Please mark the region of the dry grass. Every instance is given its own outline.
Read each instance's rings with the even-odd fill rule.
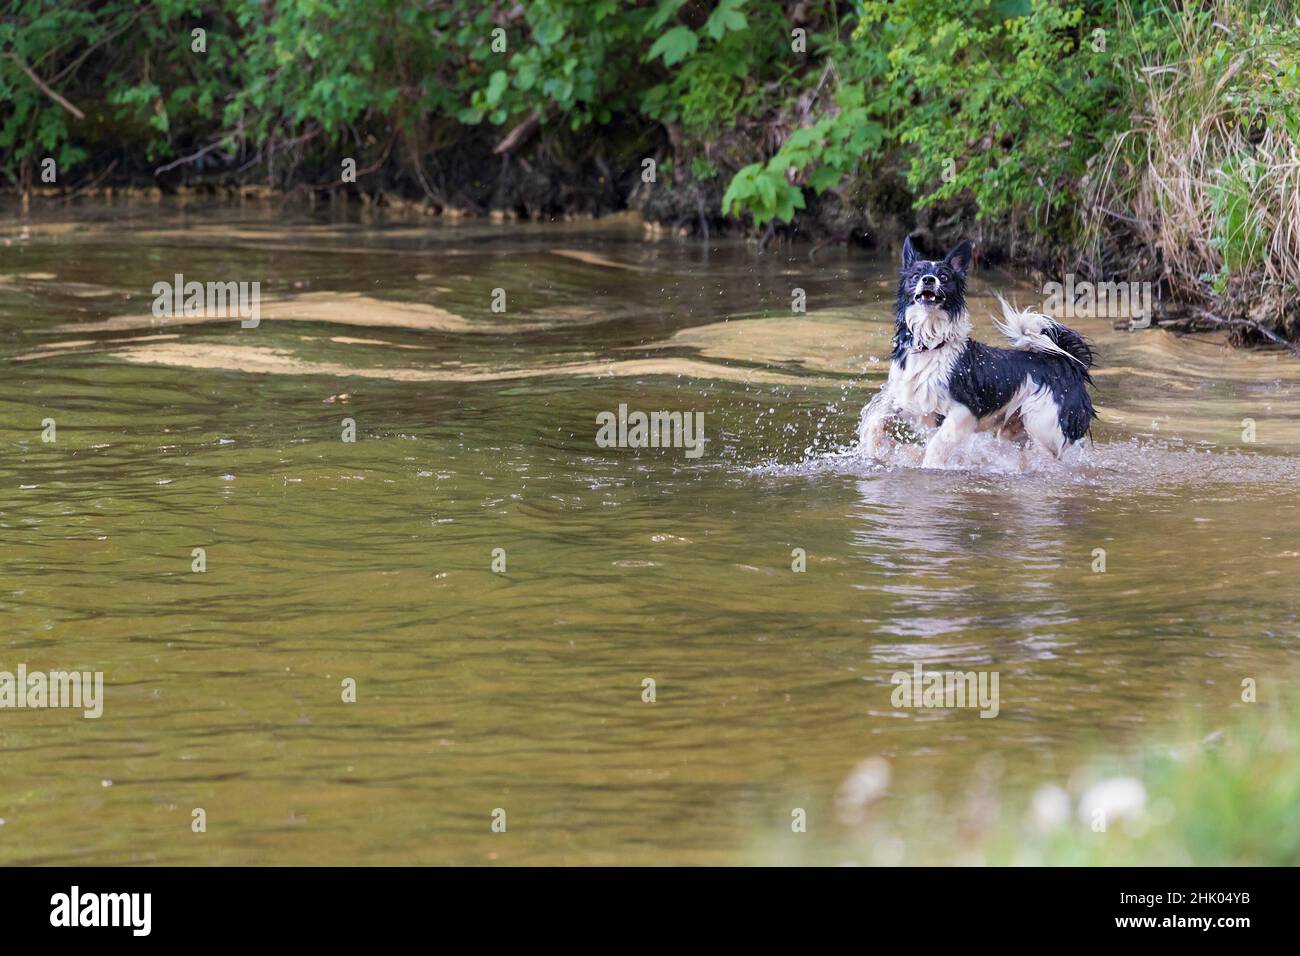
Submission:
[[[1197,315],[1245,328],[1251,325],[1295,339],[1300,331],[1300,312],[1294,304],[1300,296],[1300,27],[1296,2],[1246,3],[1218,0],[1204,9],[1190,4],[1185,11],[1166,11],[1176,39],[1174,49],[1137,58],[1130,65],[1130,101],[1136,106],[1129,130],[1116,137],[1089,181],[1089,232],[1102,272],[1107,261],[1132,260],[1132,242],[1157,252],[1141,277],[1159,281],[1167,296],[1199,306]],[[1128,10],[1130,29],[1141,29]]]

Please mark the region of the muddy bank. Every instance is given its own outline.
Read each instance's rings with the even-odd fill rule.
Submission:
[[[676,126],[616,116],[596,134],[526,120],[508,129],[458,126],[443,147],[417,148],[412,143],[438,142],[433,130],[415,140],[381,128],[357,131],[361,143],[344,154],[310,142],[288,146],[271,157],[255,151],[226,154],[197,142],[177,147],[178,159],[152,163],[138,147],[94,153],[65,185],[41,185],[34,173],[3,192],[33,206],[126,195],[153,199],[175,196],[217,200],[261,200],[302,204],[348,202],[413,211],[422,215],[546,222],[599,217],[631,211],[646,221],[648,235],[685,237],[746,236],[760,249],[779,244],[810,244],[814,251],[831,245],[892,250],[909,234],[925,248],[947,248],[968,237],[976,242],[978,262],[1042,270],[1046,274],[1085,270],[1075,249],[1024,235],[1002,222],[976,219],[977,204],[967,196],[919,208],[900,157],[882,156],[868,175],[853,178],[820,194],[805,188],[806,206],[788,223],[773,220],[757,231],[748,217],[723,216],[722,199],[732,177],[752,155],[756,143],[730,143],[731,156],[696,166],[699,153]],[[1136,270],[1143,262],[1136,254],[1131,264]]]
[[[317,153],[298,156],[278,174],[261,166],[243,171],[242,155],[225,162],[212,153],[162,165],[148,163],[143,155],[105,157],[97,170],[91,162],[84,173],[65,186],[13,186],[2,192],[33,206],[126,196],[146,198],[181,197],[310,203],[347,202],[411,210],[430,216],[480,217],[541,222],[604,216],[629,211],[639,214],[653,234],[705,238],[721,235],[753,237],[760,246],[785,242],[889,248],[909,234],[938,245],[974,236],[986,261],[1001,261],[1017,251],[1013,236],[1001,235],[976,221],[972,204],[956,203],[915,211],[914,198],[895,169],[883,167],[862,186],[808,197],[808,205],[788,225],[776,221],[757,233],[748,221],[721,215],[722,197],[735,168],[723,167],[708,177],[695,176],[689,162],[675,162],[671,129],[614,121],[598,138],[532,129],[515,141],[482,132],[421,156],[399,155],[403,147],[374,142],[350,158]],[[344,158],[355,162],[355,177],[342,171]],[[1048,266],[1046,250],[1036,249],[1037,264]]]

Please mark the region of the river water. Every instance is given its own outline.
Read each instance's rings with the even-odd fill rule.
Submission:
[[[891,767],[891,792],[954,802],[991,766],[1010,792],[1061,783],[1091,754],[1136,748],[1194,715],[1211,728],[1240,709],[1243,678],[1267,686],[1298,669],[1300,362],[1275,354],[1232,352],[1213,339],[1113,330],[1109,319],[1076,319],[1098,351],[1096,443],[1071,467],[994,465],[940,472],[876,464],[852,452],[859,413],[886,374],[895,265],[854,250],[751,252],[742,241],[645,241],[638,223],[433,223],[370,211],[116,202],[6,217],[0,230],[0,624],[0,669],[103,671],[103,717],[62,709],[0,709],[0,863],[618,863],[865,862],[834,805],[856,766],[878,756]],[[999,713],[893,707],[891,674],[923,668],[998,673]],[[184,280],[260,282],[261,322],[153,317],[153,285]],[[600,447],[596,416],[619,409],[703,413],[704,449]],[[993,292],[1039,301],[1027,277],[982,270],[971,284],[976,336],[992,342]],[[943,846],[906,846],[888,862],[944,856]],[[808,834],[791,834],[794,809],[806,812]]]

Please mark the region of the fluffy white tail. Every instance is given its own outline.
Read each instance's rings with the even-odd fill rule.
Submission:
[[[1029,309],[1017,310],[1000,295],[996,296],[1003,310],[1003,319],[992,318],[1001,333],[1005,335],[1013,347],[1064,356],[1078,363],[1086,369],[1092,361],[1085,361],[1077,354],[1078,348],[1065,349],[1059,343],[1063,332],[1069,332],[1071,341],[1067,344],[1073,345],[1078,336],[1058,324],[1052,318]]]

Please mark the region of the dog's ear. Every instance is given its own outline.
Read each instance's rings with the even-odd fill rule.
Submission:
[[[902,266],[903,270],[908,270],[915,261],[919,258],[919,254],[914,247],[909,236],[904,239],[902,247]]]
[[[944,261],[958,273],[964,275],[970,266],[973,248],[970,240],[964,240],[948,253]]]

